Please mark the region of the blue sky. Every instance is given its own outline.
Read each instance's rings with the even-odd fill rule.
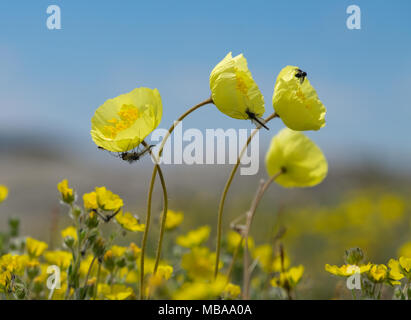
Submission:
[[[209,96],[208,76],[213,67],[231,50],[234,54],[242,53],[247,57],[249,67],[265,98],[267,115],[272,112],[271,100],[275,79],[279,71],[288,64],[297,65],[307,72],[321,99],[327,107],[327,127],[309,134],[323,149],[326,155],[345,158],[354,161],[365,154],[373,156],[381,162],[404,164],[411,162],[410,124],[411,118],[411,2],[398,0],[390,2],[374,0],[332,1],[170,1],[28,1],[8,1],[0,2],[0,134],[28,133],[32,135],[47,134],[79,152],[90,150],[97,152],[89,134],[91,117],[97,107],[107,99],[141,86],[159,89],[163,99],[164,113],[160,126],[165,128],[186,109]],[[212,107],[207,107],[195,114],[185,123],[184,127],[213,128],[251,128],[251,123],[230,119]],[[54,3],[61,7],[63,29],[51,31],[46,28],[46,7]],[[362,12],[362,30],[348,30],[346,26],[346,7],[351,4],[359,5]],[[264,143],[284,125],[278,121],[271,125],[271,131],[259,139]]]

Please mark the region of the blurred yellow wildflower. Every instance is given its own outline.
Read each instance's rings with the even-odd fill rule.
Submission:
[[[293,130],[301,131],[304,130],[318,130],[325,126],[325,119],[326,109],[319,99],[315,90],[306,77],[297,77],[301,70],[295,66],[287,66],[280,71],[275,84],[272,102],[275,111],[280,117],[286,126]]]
[[[217,278],[217,280],[210,282],[186,282],[178,289],[177,289],[173,295],[173,299],[178,300],[195,300],[216,299],[222,294],[224,289],[226,286],[226,279],[221,278]]]
[[[123,257],[127,249],[127,247],[117,246],[119,245],[112,245],[110,249],[111,252],[114,257],[119,258]]]
[[[135,260],[139,257],[141,250],[135,243],[131,242],[128,248],[127,247],[126,255],[128,256],[130,260]]]
[[[65,270],[68,268],[71,262],[72,258],[72,254],[66,251],[57,250],[55,251],[48,251],[44,253],[44,257],[48,263],[53,265],[57,265],[60,269]]]
[[[90,254],[91,255],[87,255],[87,257],[82,260],[80,264],[79,271],[81,276],[84,277],[86,276],[89,270],[91,264],[93,260],[94,256]],[[98,266],[97,265],[96,260],[93,264],[92,269],[90,274],[95,274],[96,271]]]
[[[284,269],[288,269],[290,265],[290,260],[286,253],[283,258],[283,262],[281,256],[279,255],[275,257],[274,258],[272,264],[272,271],[275,272],[279,272],[283,270]]]
[[[102,283],[98,283],[98,294],[103,297],[110,300],[124,300],[131,296],[133,292],[132,288],[126,286],[121,284],[116,284],[110,285]]]
[[[142,87],[134,89],[130,92],[108,100],[97,109],[91,121],[92,125],[91,134],[93,140],[97,146],[112,152],[123,152],[131,150],[138,146],[160,123],[162,115],[162,104],[160,95],[157,89],[151,89]]]
[[[398,251],[399,256],[402,256],[406,257],[411,258],[411,242],[408,242],[404,244]]]
[[[176,242],[179,245],[183,247],[190,248],[198,246],[207,240],[210,234],[210,227],[206,225],[194,230],[190,231],[185,235],[181,235],[177,237]]]
[[[40,257],[48,247],[48,244],[44,242],[28,237],[26,239],[26,248],[28,253],[30,257]]]
[[[101,210],[108,211],[116,211],[123,207],[123,201],[120,197],[104,187],[96,187],[95,191],[96,193],[96,197],[98,206]]]
[[[86,193],[83,196],[83,198],[84,208],[89,210],[98,208],[97,200],[97,196],[96,192],[92,191],[94,192]]]
[[[399,261],[394,259],[390,259],[388,263],[389,271],[389,275],[390,283],[393,285],[398,285],[402,283],[398,280],[400,280],[404,278],[404,275],[401,269]]]
[[[300,266],[290,268],[289,270],[282,272],[278,273],[280,274],[273,278],[272,278],[270,283],[273,287],[292,288],[296,286],[300,281],[303,275],[304,271],[304,266],[302,265],[298,265]]]
[[[230,283],[228,283],[225,287],[223,291],[229,299],[234,299],[238,298],[241,293],[241,289],[240,286]]]
[[[0,272],[9,272],[15,274],[19,274],[23,273],[27,263],[29,259],[29,257],[25,255],[14,255],[9,253],[0,257]]]
[[[230,230],[227,234],[227,250],[232,253],[236,249],[240,242],[242,237],[238,232]],[[254,247],[254,239],[251,237],[249,237],[248,240],[248,248],[252,251]],[[244,248],[245,244],[245,242],[243,239],[242,247]]]
[[[183,255],[181,262],[181,267],[187,271],[188,276],[192,279],[210,279],[213,277],[215,257],[215,253],[210,251],[207,247],[194,247],[191,251]],[[219,264],[219,269],[223,265],[221,261]]]
[[[77,231],[75,227],[73,226],[69,226],[61,231],[61,235],[64,240],[66,238],[69,237],[73,238],[76,242],[78,238],[77,233]]]
[[[252,252],[252,255],[254,259],[258,260],[258,262],[263,270],[268,273],[272,272],[272,267],[273,255],[272,246],[268,244],[258,245]]]
[[[404,200],[400,197],[396,195],[392,194],[383,194],[379,201],[379,207],[382,219],[389,222],[394,222],[400,220],[403,216],[405,212],[405,205]]]
[[[388,275],[388,271],[386,266],[382,264],[375,265],[374,263],[370,269],[368,274],[369,274],[370,279],[375,282],[380,282],[384,281],[387,277]]]
[[[169,265],[160,265],[157,270],[156,275],[152,274],[149,279],[149,285],[150,289],[154,289],[156,287],[160,286],[164,281],[169,280],[172,275],[173,271],[173,267]]]
[[[74,200],[74,193],[73,189],[69,188],[67,179],[65,179],[63,180],[57,184],[57,188],[60,193],[62,197],[62,200],[66,203],[72,203]]]
[[[278,133],[272,140],[268,151],[266,155],[266,166],[268,174],[272,176],[282,171],[282,174],[276,178],[275,182],[284,187],[305,187],[314,186],[318,184],[326,177],[328,169],[327,161],[322,152],[310,139],[300,132],[295,131],[285,128]]]
[[[184,218],[184,216],[183,212],[179,211],[168,210],[167,213],[166,222],[165,226],[166,230],[172,230],[179,226],[182,222]]]
[[[264,99],[247,66],[247,61],[242,54],[233,57],[230,51],[222,61],[217,64],[210,74],[210,87],[212,94],[212,100],[219,110],[230,117],[238,119],[250,119],[250,113],[260,118],[265,112]]]
[[[411,258],[406,257],[402,256],[399,259],[399,263],[401,267],[404,272],[404,273],[407,277],[407,278],[411,279]]]
[[[325,266],[325,270],[330,273],[338,276],[347,277],[357,273],[362,273],[367,272],[371,269],[372,265],[373,264],[369,263],[366,265],[361,265],[359,266],[346,264],[348,265],[343,265],[340,267],[333,265],[326,264]]]
[[[6,186],[2,185],[0,185],[0,203],[4,201],[7,197],[8,195],[8,188]]]
[[[132,213],[128,212],[123,213],[122,211],[116,215],[115,218],[118,223],[125,229],[129,231],[136,232],[143,232],[145,227],[145,225],[144,224],[140,224],[138,219],[133,216]]]

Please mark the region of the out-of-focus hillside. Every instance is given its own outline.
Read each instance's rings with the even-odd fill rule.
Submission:
[[[267,193],[258,210],[251,232],[258,244],[270,242],[275,228],[282,226],[287,229],[283,242],[294,264],[303,263],[306,269],[306,283],[302,287],[302,297],[315,298],[328,298],[334,295],[336,281],[330,281],[329,276],[324,270],[324,263],[342,263],[343,250],[350,246],[363,246],[371,259],[378,259],[378,263],[386,263],[388,258],[395,257],[401,244],[411,240],[410,211],[411,180],[409,172],[393,171],[371,161],[364,161],[352,166],[330,160],[329,174],[325,181],[317,187],[301,189],[284,189],[274,184]],[[98,186],[105,186],[123,198],[127,209],[144,219],[147,191],[153,165],[148,158],[132,165],[99,150],[90,150],[90,154],[82,154],[63,148],[58,144],[47,147],[39,141],[31,140],[31,144],[18,142],[0,143],[0,182],[8,186],[10,195],[0,208],[0,226],[5,230],[7,219],[12,216],[21,218],[21,235],[29,235],[59,245],[59,235],[52,231],[68,225],[67,208],[59,203],[59,195],[55,185],[66,177],[79,196],[78,205],[82,204],[82,195]],[[169,208],[184,211],[185,217],[179,233],[206,224],[213,227],[209,245],[214,248],[217,209],[220,195],[233,165],[164,165],[163,168],[169,193]],[[236,176],[227,199],[224,220],[224,232],[228,231],[230,222],[248,209],[260,179],[266,177],[264,163],[260,162],[260,172],[254,176]],[[153,223],[149,253],[153,252],[162,204],[160,191],[157,187],[153,209]],[[387,193],[388,204],[383,203]]]

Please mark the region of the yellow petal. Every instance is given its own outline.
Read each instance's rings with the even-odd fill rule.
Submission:
[[[291,129],[300,131],[305,130],[318,130],[324,126],[325,126],[325,119],[326,109],[319,99],[315,90],[312,86],[307,78],[301,83],[299,78],[296,77],[296,70],[300,68],[294,66],[287,66],[282,69],[277,78],[275,85],[273,97],[273,106],[275,111],[280,117],[286,126]]]
[[[27,239],[26,237],[26,248],[29,255],[34,257],[38,257],[42,255],[44,251],[48,248],[48,244],[44,242],[28,237]]]
[[[399,263],[400,265],[407,273],[411,271],[411,258],[403,257],[403,256],[399,258]]]
[[[285,187],[307,187],[317,185],[326,177],[328,170],[328,165],[326,159],[319,147],[314,144],[310,139],[300,132],[295,131],[285,128],[278,133],[272,140],[268,151],[266,155],[266,166],[268,174],[272,176],[283,170],[286,170],[274,181]]]
[[[190,248],[198,246],[208,239],[210,232],[211,231],[209,226],[202,226],[195,230],[190,231],[185,235],[181,235],[177,237],[176,242],[179,246]]]
[[[129,212],[125,212],[124,215],[122,211],[115,216],[116,221],[125,229],[129,231],[136,232],[143,232],[145,227],[145,225],[144,224],[140,224],[138,220]]]
[[[8,188],[6,186],[2,185],[0,185],[0,203],[4,201],[7,197],[8,195]]]

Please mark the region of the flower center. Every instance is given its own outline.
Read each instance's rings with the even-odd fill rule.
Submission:
[[[304,103],[306,108],[309,109],[311,109],[311,105],[307,103],[306,98],[304,94],[300,88],[298,88],[296,92],[296,96],[303,102],[301,103]]]
[[[123,104],[118,113],[117,113],[120,119],[114,118],[107,121],[110,124],[103,127],[106,131],[106,136],[110,137],[111,139],[115,139],[119,132],[123,131],[131,127],[138,118],[138,109],[134,105],[130,104]]]
[[[236,72],[236,86],[237,90],[239,90],[243,95],[247,95],[249,87],[248,86],[245,80],[245,79],[244,75],[239,72]]]

